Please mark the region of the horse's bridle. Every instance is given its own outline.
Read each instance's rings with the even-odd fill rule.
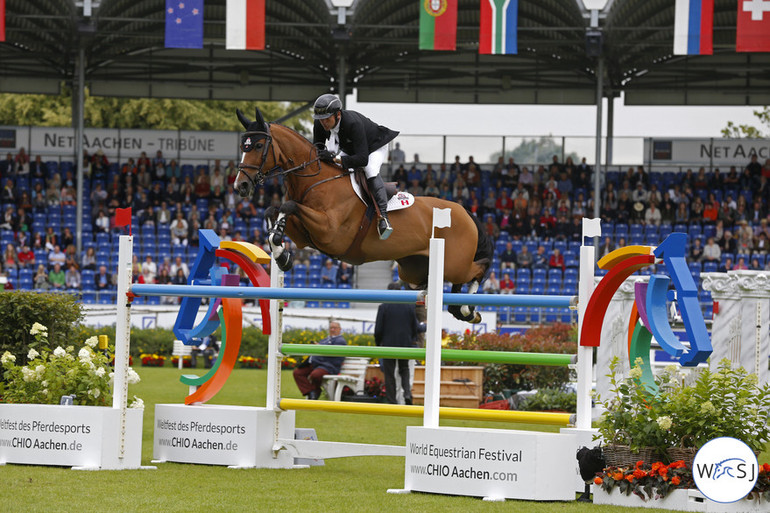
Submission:
[[[281,176],[292,173],[300,177],[312,177],[320,174],[320,164],[318,170],[313,173],[300,175],[295,172],[303,169],[312,164],[320,161],[316,150],[316,157],[312,158],[308,161],[288,169],[283,169],[277,161],[275,154],[275,150],[272,144],[273,140],[270,130],[269,124],[266,124],[266,131],[246,131],[241,134],[241,152],[246,153],[251,152],[254,148],[255,141],[265,140],[262,150],[261,161],[259,166],[248,164],[241,162],[237,165],[239,172],[247,169],[256,171],[253,177],[245,172],[243,173],[249,180],[255,191],[268,177]],[[264,173],[263,168],[266,158],[272,147],[273,159],[276,165]],[[312,156],[313,150],[310,151]]]

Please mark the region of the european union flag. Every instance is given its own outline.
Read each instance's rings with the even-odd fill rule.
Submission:
[[[165,48],[190,48],[201,49],[203,45],[203,0],[166,0]]]

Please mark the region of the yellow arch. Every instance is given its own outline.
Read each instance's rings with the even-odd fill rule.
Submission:
[[[251,260],[256,263],[265,264],[269,264],[271,257],[261,248],[251,243],[240,241],[234,241],[222,240],[219,245],[220,249],[230,249],[238,252],[249,258]]]
[[[650,255],[655,248],[651,246],[633,245],[617,249],[602,257],[597,263],[599,268],[608,270],[611,269],[620,262],[631,257],[643,255]]]

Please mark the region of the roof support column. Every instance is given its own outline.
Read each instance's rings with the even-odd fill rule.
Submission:
[[[346,107],[346,72],[347,64],[344,52],[340,52],[338,63],[338,91],[342,104],[343,109],[347,108]]]
[[[596,80],[596,121],[595,150],[596,160],[594,168],[594,205],[593,214],[594,218],[598,218],[600,211],[600,199],[601,165],[602,120],[603,80],[604,69],[603,56],[597,57]],[[599,245],[595,241],[595,246]]]
[[[83,207],[83,200],[84,176],[85,172],[83,158],[84,122],[84,113],[85,65],[85,50],[81,44],[76,62],[76,66],[77,78],[74,85],[73,100],[77,93],[77,109],[75,123],[75,148],[74,163],[77,174],[76,225],[76,247],[79,255],[82,249]]]

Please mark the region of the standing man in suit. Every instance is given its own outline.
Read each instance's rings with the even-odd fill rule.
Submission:
[[[323,94],[314,103],[314,143],[319,149],[318,155],[323,160],[335,163],[345,169],[364,168],[368,186],[377,204],[380,214],[378,225],[378,232],[381,240],[387,239],[393,231],[387,216],[387,196],[384,183],[379,173],[382,165],[388,157],[388,145],[399,133],[377,124],[358,112],[342,109],[342,104],[339,98],[332,94]]]
[[[416,313],[416,308],[414,304],[396,304],[386,303],[379,306],[376,319],[374,336],[376,345],[392,347],[414,347],[418,334],[418,323]],[[404,394],[404,400],[407,405],[412,404],[410,377],[409,360],[380,358],[380,362],[385,380],[386,397],[389,403],[397,405],[396,394],[396,382],[395,371],[397,367]],[[401,288],[397,281],[388,285],[388,290],[397,290]]]

